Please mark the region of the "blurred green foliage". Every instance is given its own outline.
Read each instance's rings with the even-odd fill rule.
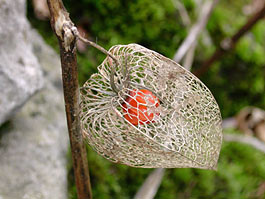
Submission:
[[[131,1],[119,0],[81,0],[76,3],[69,0],[64,0],[66,7],[71,14],[72,21],[84,27],[88,33],[88,37],[107,49],[116,44],[138,43],[146,47],[156,51],[168,57],[172,58],[178,47],[188,33],[187,27],[183,25],[179,14],[174,6],[173,0],[135,0]],[[194,198],[213,198],[217,199],[230,198],[237,199],[254,198],[259,186],[265,182],[265,159],[263,154],[246,145],[231,143],[224,143],[221,152],[218,172],[195,169],[168,169],[156,197],[157,199]],[[208,86],[216,98],[224,118],[234,115],[242,108],[249,105],[265,108],[264,82],[265,78],[265,21],[263,20],[253,27],[251,31],[241,38],[235,49],[229,52],[213,65],[200,79]],[[111,198],[120,199],[131,199],[152,169],[138,169],[120,165],[112,164],[96,154],[89,148],[88,160],[90,165],[91,177],[94,198],[107,199]],[[198,41],[193,68],[198,68],[211,55],[222,40],[233,35],[250,17],[243,14],[242,9],[251,0],[222,0],[217,6],[212,15],[207,26],[207,31]],[[97,71],[96,68],[106,56],[90,47],[85,53],[78,55],[78,60],[81,84],[93,73]],[[58,51],[57,41],[50,29],[49,23],[39,21],[33,17],[31,4],[28,4],[28,16],[32,24],[42,34],[46,41]],[[196,3],[192,0],[182,0],[183,4],[187,9],[192,21],[196,21]],[[76,199],[76,190],[73,184],[73,173],[70,159],[69,162],[69,199]],[[258,197],[265,198],[265,196]]]
[[[260,20],[247,34],[240,39],[235,48],[224,56],[217,62],[213,66],[210,70],[205,73],[201,79],[203,80],[213,93],[217,100],[222,112],[222,116],[225,117],[231,116],[238,112],[239,110],[248,105],[257,106],[264,109],[265,107],[265,94],[264,96],[265,86],[265,20]],[[209,46],[207,51],[214,51],[215,47],[220,43],[222,39],[229,37],[236,33],[238,29],[244,25],[250,16],[245,16],[242,12],[243,5],[246,5],[246,1],[221,1],[213,13],[209,21],[207,28],[212,40],[215,45]],[[195,67],[199,67],[201,63],[200,57],[196,56],[200,59]],[[203,54],[202,58],[206,58]]]

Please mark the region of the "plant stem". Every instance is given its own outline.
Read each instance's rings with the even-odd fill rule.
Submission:
[[[87,44],[91,46],[92,46],[100,51],[106,55],[110,56],[116,63],[117,64],[118,64],[118,60],[109,52],[105,49],[99,45],[81,36],[77,30],[75,30],[74,33],[77,37],[78,39]]]
[[[210,58],[204,62],[200,68],[193,73],[198,77],[200,76],[208,70],[214,62],[221,58],[225,53],[234,48],[239,39],[247,32],[260,20],[265,17],[265,1],[263,7],[248,20],[245,25],[240,28],[237,33],[236,33],[230,38],[228,38],[222,41],[221,44]]]
[[[202,8],[201,15],[197,23],[192,26],[190,30],[188,35],[182,43],[175,54],[173,60],[178,63],[179,62],[181,61],[184,56],[193,44],[197,39],[199,35],[202,31],[206,25],[211,14],[214,8],[217,4],[219,0],[213,0],[205,3]]]
[[[75,46],[76,42],[76,36],[73,34],[72,29],[74,25],[70,19],[69,14],[64,7],[62,0],[48,0],[48,4],[50,12],[51,18],[51,25],[53,30],[57,36],[60,48],[60,52],[62,72],[63,87],[64,91],[65,106],[68,128],[69,135],[71,147],[73,164],[75,179],[76,187],[77,189],[78,199],[91,199],[92,195],[87,159],[87,154],[86,150],[80,130],[79,105],[79,93],[78,76],[76,54]]]

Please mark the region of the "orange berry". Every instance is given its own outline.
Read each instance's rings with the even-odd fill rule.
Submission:
[[[136,90],[130,91],[129,95],[124,103],[122,104],[125,115],[124,114],[125,119],[131,123],[131,124],[136,125],[153,122],[154,117],[154,113],[149,109],[154,105],[156,106],[154,107],[158,107],[160,103],[158,98],[150,91],[145,89],[138,90],[134,89]]]

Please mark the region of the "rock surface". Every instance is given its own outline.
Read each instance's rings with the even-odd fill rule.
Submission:
[[[8,119],[10,121],[0,128],[0,199],[67,199],[67,179],[66,156],[68,145],[68,137],[67,133],[60,73],[60,63],[58,55],[50,48],[46,45],[40,36],[34,31],[30,27],[25,16],[25,0],[0,0],[0,88],[1,92],[0,103],[0,125]]]
[[[67,181],[66,158],[67,147],[68,143],[62,89],[60,83],[60,64],[58,55],[48,47],[44,43],[38,34],[31,30],[29,33],[34,42],[32,46],[37,57],[44,70],[45,80],[43,89],[30,99],[16,115],[0,132],[1,137],[0,142],[0,199],[67,199]]]
[[[1,93],[0,102],[0,125],[7,120],[37,91],[42,87],[43,81],[41,68],[35,56],[32,51],[32,39],[30,33],[30,26],[26,18],[25,9],[25,0],[0,0],[0,76],[0,89]]]

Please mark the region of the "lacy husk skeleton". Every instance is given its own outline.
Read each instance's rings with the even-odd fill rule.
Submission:
[[[218,159],[222,141],[221,117],[219,108],[209,89],[197,78],[188,71],[173,61],[155,52],[137,44],[113,46],[108,52],[114,56],[115,60],[109,56],[98,67],[99,73],[93,74],[81,89],[81,127],[83,135],[94,150],[101,155],[111,161],[135,167],[154,168],[176,168],[189,167],[207,169],[216,169]],[[134,106],[128,102],[129,98],[133,100]]]

